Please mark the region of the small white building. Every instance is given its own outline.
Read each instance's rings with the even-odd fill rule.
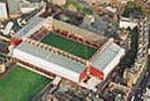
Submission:
[[[6,68],[6,64],[1,60],[0,61],[0,74],[5,72]]]
[[[137,21],[134,19],[133,19],[122,17],[119,22],[119,28],[126,28],[124,29],[131,28],[132,29],[138,25],[138,21]]]
[[[83,23],[88,25],[92,25],[90,24],[93,23],[95,21],[95,17],[91,15],[86,15],[83,20]]]
[[[23,14],[25,14],[30,13],[36,9],[36,8],[30,5],[20,3],[22,4],[18,5],[20,6],[20,9]]]
[[[66,4],[67,0],[51,0],[53,4],[59,5],[60,6]]]
[[[8,14],[6,4],[5,2],[0,2],[0,19],[7,19],[8,18]]]
[[[113,13],[116,13],[117,11],[117,9],[110,6],[106,7],[107,10]]]
[[[31,2],[24,0],[21,1],[23,2],[20,2],[19,6],[22,13],[25,14],[33,12],[35,10],[40,9],[40,7],[42,7],[44,3],[45,2]]]
[[[11,22],[8,22],[3,32],[4,35],[9,35],[11,31],[14,24],[14,23],[10,21]]]

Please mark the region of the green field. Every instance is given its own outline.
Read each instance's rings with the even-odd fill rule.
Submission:
[[[11,70],[9,74],[4,77],[5,78],[0,79],[0,101],[30,101],[32,97],[36,95],[42,88],[48,84],[51,80],[45,77],[41,76],[36,73],[30,71],[22,67],[18,66],[17,66]]]
[[[67,8],[70,6],[68,5],[73,5],[77,10],[79,12],[83,14],[90,14],[88,15],[92,14],[92,10],[91,9],[86,7],[77,1],[75,0],[67,0],[66,5],[65,3],[64,7]]]
[[[43,38],[42,42],[46,44],[48,44],[61,49],[67,52],[80,57],[84,59],[89,59],[96,51],[97,50],[93,48],[86,45],[84,45],[75,41],[68,39],[65,38],[52,33],[50,33],[45,37]]]

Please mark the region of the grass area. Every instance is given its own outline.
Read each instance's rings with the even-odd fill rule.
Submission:
[[[89,59],[96,51],[97,50],[86,45],[84,45],[80,43],[76,42],[72,40],[67,39],[63,37],[53,34],[54,33],[49,33],[42,41],[43,43],[48,44],[61,49],[65,51],[67,51],[67,52],[80,57],[84,59]]]
[[[125,17],[130,17],[131,14],[135,13],[137,15],[144,15],[144,12],[143,12],[141,7],[137,6],[134,2],[128,2],[128,4],[125,10],[122,15]]]
[[[28,70],[22,67],[18,66],[17,66],[11,70],[9,74],[4,77],[5,78],[0,79],[0,101],[30,101],[32,97],[36,95],[42,88],[48,84],[51,80],[38,74]]]
[[[66,6],[65,4],[64,7],[67,8],[69,7],[69,5],[73,5],[75,7],[77,8],[75,9],[79,10],[77,11],[83,14],[92,14],[92,10],[84,6],[77,1],[75,0],[67,0]]]
[[[113,88],[113,92],[114,92],[118,94],[125,95],[125,93],[123,89],[119,88],[115,88],[114,90]]]

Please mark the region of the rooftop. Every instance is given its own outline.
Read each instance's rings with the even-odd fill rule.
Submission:
[[[43,18],[39,17],[35,17],[31,19],[29,23],[29,24],[26,25],[26,26],[16,33],[16,36],[19,38],[32,36],[30,35],[34,34],[38,29],[39,31],[39,27],[43,25],[41,24],[44,24],[47,20]]]
[[[120,55],[120,52],[124,52],[124,49],[123,49],[119,46],[116,44],[112,42],[113,43],[111,43],[106,47],[100,51],[100,52],[96,54],[94,58],[92,60],[92,66],[93,66],[99,69],[99,70],[103,70],[107,67],[108,67],[109,64],[119,55]]]
[[[28,43],[23,43],[19,45],[16,49],[31,55],[41,59],[45,59],[44,60],[52,63],[57,65],[58,66],[62,66],[60,67],[66,68],[72,71],[79,73],[81,73],[85,66],[86,65],[82,64],[81,63],[70,59],[66,57],[64,57],[60,55],[55,54],[52,52],[48,50],[39,48],[40,47],[37,47]],[[52,68],[51,66],[49,69]]]

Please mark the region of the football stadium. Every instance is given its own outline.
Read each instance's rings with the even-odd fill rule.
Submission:
[[[14,59],[18,62],[28,66],[37,71],[47,76],[58,76],[76,83],[86,88],[91,89],[95,89],[95,86],[101,82],[101,81],[106,79],[109,74],[118,64],[125,53],[125,50],[116,44],[113,39],[108,39],[103,36],[95,34],[95,33],[82,29],[76,26],[72,25],[66,23],[52,18],[53,17],[47,18],[36,17],[33,19],[31,19],[27,25],[22,29],[18,32],[16,34],[10,41],[11,45],[15,47],[12,51],[12,55]],[[93,85],[93,82],[95,82],[95,85]]]

